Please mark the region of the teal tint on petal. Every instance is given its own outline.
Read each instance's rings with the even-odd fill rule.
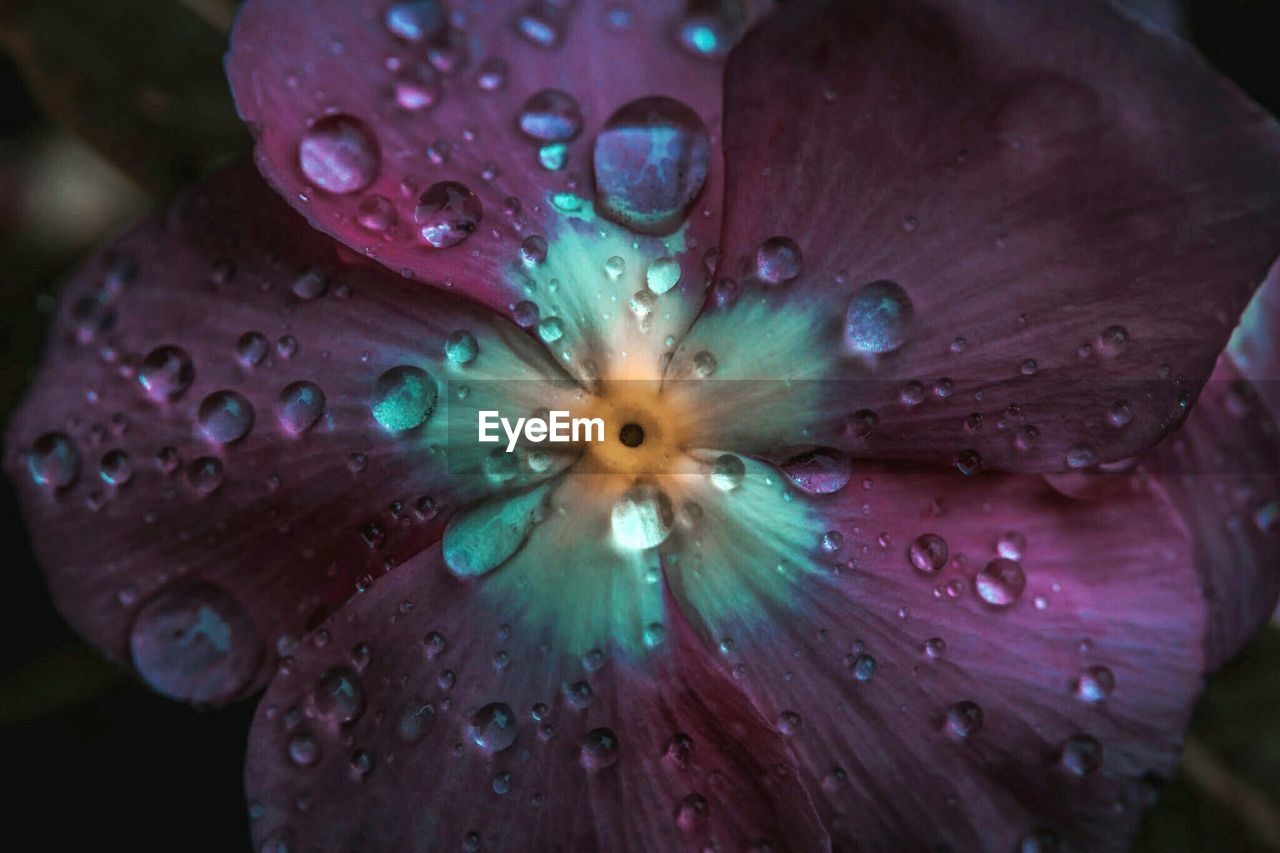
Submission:
[[[419,426],[426,421],[434,408],[438,395],[436,383],[426,371],[416,367],[404,365],[389,369],[378,378],[371,406],[372,415],[382,427],[391,431],[405,431]]]
[[[510,558],[520,547],[539,518],[544,499],[552,486],[549,482],[517,495],[501,495],[462,511],[452,519],[445,531],[442,544],[444,560],[451,571],[460,577],[474,577],[489,572]]]

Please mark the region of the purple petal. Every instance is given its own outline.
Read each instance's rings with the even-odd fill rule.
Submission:
[[[319,228],[397,271],[469,294],[505,313],[524,298],[508,273],[526,240],[531,254],[551,236],[553,193],[590,195],[594,140],[618,110],[639,98],[674,97],[715,133],[719,121],[723,49],[698,55],[698,46],[722,48],[746,26],[747,16],[696,15],[677,0],[609,7],[596,4],[506,0],[436,21],[435,2],[391,4],[254,0],[243,7],[233,34],[228,71],[241,113],[257,134],[258,164],[274,187]],[[705,280],[701,256],[716,240],[722,176],[718,147],[703,147],[710,174],[678,186],[672,196],[642,195],[637,216],[654,218],[653,205],[674,205],[683,212],[701,187],[691,229],[684,278]],[[621,143],[603,146],[611,170],[622,168],[636,151]],[[696,39],[682,48],[681,34],[697,26]],[[622,120],[627,127],[647,120],[647,113]],[[634,213],[624,204],[614,218]]]
[[[1160,498],[1131,476],[1129,490],[1105,502],[1076,502],[1059,495],[1038,476],[927,473],[868,466],[839,494],[810,498],[794,492],[777,512],[809,514],[812,539],[772,540],[785,561],[752,543],[752,558],[720,565],[730,576],[712,576],[700,554],[725,539],[768,542],[767,535],[737,531],[708,486],[700,535],[679,549],[668,577],[681,610],[697,621],[704,641],[790,743],[836,848],[1013,850],[1030,837],[1054,838],[1068,849],[1121,849],[1152,797],[1151,780],[1170,773],[1206,665],[1202,643],[1208,619],[1190,537]]]
[[[217,176],[86,265],[69,283],[55,320],[45,363],[7,433],[6,469],[17,484],[36,550],[44,564],[57,606],[74,627],[116,660],[130,661],[153,688],[201,704],[227,701],[263,683],[279,657],[363,584],[438,539],[449,505],[485,492],[480,478],[463,477],[446,487],[443,466],[408,422],[380,425],[415,415],[407,406],[388,414],[371,405],[383,376],[425,365],[445,379],[445,339],[463,328],[483,337],[495,319],[478,307],[402,280],[350,255],[306,225],[247,167]]]
[[[826,314],[827,323],[815,328],[815,346],[844,348],[849,389],[829,413],[831,435],[861,454],[1023,470],[1059,471],[1130,457],[1164,436],[1207,378],[1236,319],[1280,250],[1280,135],[1273,120],[1210,72],[1184,43],[1143,29],[1099,2],[1080,9],[1051,2],[817,3],[770,19],[735,51],[727,72],[725,144],[727,198],[719,275],[784,299]],[[1120,397],[1134,401],[1133,419],[1123,429],[1107,424],[1106,407]],[[837,431],[868,412],[878,420],[875,429]]]
[[[660,653],[638,662],[605,646],[579,657],[564,654],[551,631],[524,631],[518,602],[506,613],[483,596],[489,578],[470,586],[452,579],[436,550],[397,569],[333,616],[296,655],[291,673],[273,682],[259,709],[251,734],[245,785],[256,815],[254,834],[257,846],[285,838],[300,849],[554,849],[740,849],[769,839],[776,848],[823,849],[827,838],[794,771],[786,745],[725,676],[715,671],[681,622],[673,623]],[[351,698],[337,715],[327,698],[339,680]]]

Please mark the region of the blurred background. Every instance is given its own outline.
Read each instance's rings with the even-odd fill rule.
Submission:
[[[160,207],[169,194],[250,150],[250,139],[237,118],[222,74],[222,58],[237,0],[0,0],[0,420],[6,423],[37,362],[58,283],[89,253]],[[54,611],[20,521],[11,484],[2,481],[0,502],[0,806],[13,849],[246,850],[249,837],[241,776],[244,748],[255,699],[205,713],[158,697],[82,643]],[[1165,786],[1156,807],[1145,817],[1137,851],[1280,850],[1280,628],[1275,624],[1211,680],[1197,710],[1179,775]],[[1280,71],[1276,62],[1280,0],[1190,0],[1177,8],[1184,32],[1219,69],[1275,114],[1280,114]],[[1156,5],[1155,0],[1128,0],[1133,5]]]

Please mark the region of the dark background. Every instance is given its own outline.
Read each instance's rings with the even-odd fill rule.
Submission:
[[[169,193],[248,149],[249,139],[237,120],[222,77],[221,56],[235,0],[0,0],[0,421],[6,421],[36,364],[56,285],[86,254],[159,206]],[[0,803],[8,849],[246,850],[249,834],[240,772],[254,700],[204,713],[158,697],[84,646],[54,611],[20,522],[12,486],[0,481]],[[1213,679],[1197,710],[1182,768],[1146,819],[1136,848],[1142,851],[1280,850],[1280,631],[1274,625]],[[1274,113],[1280,114],[1280,0],[1193,0],[1185,8],[1190,36],[1215,65]]]

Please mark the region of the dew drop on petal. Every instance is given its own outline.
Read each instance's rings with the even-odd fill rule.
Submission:
[[[712,377],[715,373],[718,366],[718,361],[713,353],[704,350],[695,354],[692,361],[693,367],[693,372],[696,377],[704,379]]]
[[[1104,666],[1091,666],[1082,671],[1076,680],[1075,691],[1076,697],[1085,702],[1092,703],[1102,702],[1110,696],[1115,686],[1115,678],[1111,670]]]
[[[453,516],[445,530],[442,542],[443,559],[451,572],[462,577],[471,577],[486,573],[500,565],[519,549],[540,517],[542,503],[551,485],[545,484],[512,496],[499,496],[466,508]]]
[[[715,460],[710,477],[713,486],[723,492],[728,492],[740,487],[745,479],[745,465],[741,458],[733,454],[723,454]]]
[[[967,700],[956,703],[949,707],[946,714],[945,726],[948,732],[958,738],[967,738],[977,733],[982,727],[984,714],[980,706],[974,702]]]
[[[444,345],[444,350],[447,360],[459,366],[468,364],[477,357],[479,348],[477,340],[473,334],[465,330],[458,330],[451,333],[446,339]]]
[[[310,268],[301,272],[292,282],[291,289],[295,296],[301,300],[307,301],[323,295],[328,289],[328,280],[323,271],[317,268]]]
[[[199,495],[208,495],[217,490],[222,484],[225,474],[223,463],[215,457],[207,456],[195,458],[187,468],[187,480],[190,487]]]
[[[371,411],[376,421],[385,429],[392,431],[402,431],[416,428],[426,421],[436,405],[438,393],[436,383],[427,372],[417,367],[402,365],[386,371],[378,378],[371,403]]]
[[[566,92],[556,89],[543,89],[530,96],[522,106],[518,116],[518,127],[524,135],[539,142],[567,142],[578,136],[583,127],[583,116],[577,100]]]
[[[194,367],[191,359],[185,351],[175,346],[167,345],[155,348],[146,357],[138,368],[136,376],[139,383],[150,398],[159,402],[174,400],[182,396],[191,385],[194,379]]]
[[[610,728],[601,727],[590,730],[586,735],[580,751],[580,762],[587,770],[598,770],[611,766],[618,760],[620,748],[617,736]]]
[[[335,194],[351,194],[368,188],[378,176],[381,165],[381,156],[376,140],[363,122],[349,115],[337,114],[318,119],[303,135],[298,148],[299,167],[308,181],[318,189]]]
[[[238,392],[223,389],[210,394],[201,402],[197,415],[197,422],[201,433],[208,441],[219,444],[229,444],[244,438],[254,425],[255,415],[252,405]]]
[[[321,755],[321,748],[319,743],[311,732],[305,731],[296,732],[290,739],[287,748],[288,755],[291,762],[300,767],[310,767],[317,763]]]
[[[661,295],[669,291],[679,283],[681,274],[680,266],[673,258],[664,256],[656,259],[649,265],[646,271],[646,285],[654,294]]]
[[[1003,608],[1015,604],[1021,596],[1026,584],[1026,577],[1019,562],[1004,558],[998,558],[989,562],[974,580],[974,588],[981,599],[991,606]]]
[[[99,471],[100,477],[108,485],[119,487],[127,484],[134,474],[134,466],[132,460],[125,451],[117,449],[110,451],[101,458]]]
[[[760,244],[755,253],[755,274],[762,282],[772,285],[780,285],[792,280],[799,276],[801,269],[801,250],[795,241],[785,236],[776,236],[767,239]]]
[[[407,42],[416,43],[431,39],[440,34],[446,25],[446,16],[441,0],[409,0],[409,2],[394,3],[386,12],[384,22],[389,32],[394,36]]]
[[[611,116],[595,140],[593,151],[594,175],[598,208],[605,217],[642,234],[658,235],[672,233],[683,221],[688,209],[701,189],[708,173],[711,155],[709,134],[701,118],[685,104],[667,97],[647,97],[625,104]]]
[[[633,486],[616,501],[611,512],[611,528],[614,541],[619,547],[630,550],[642,550],[655,547],[665,541],[673,527],[674,513],[670,499],[663,491],[654,485],[642,483]]]
[[[944,538],[936,534],[926,533],[917,537],[909,546],[909,557],[912,564],[918,571],[931,574],[940,571],[946,564],[949,558],[949,547]]]
[[[75,482],[79,475],[80,455],[74,442],[65,433],[51,432],[38,437],[26,457],[27,471],[37,485],[56,490],[67,488]]]
[[[1086,734],[1075,734],[1067,738],[1061,747],[1060,760],[1063,767],[1069,772],[1078,776],[1084,776],[1094,772],[1100,767],[1103,761],[1103,746],[1096,738]]]
[[[357,210],[357,220],[361,227],[371,232],[379,233],[386,232],[397,224],[398,214],[393,202],[383,195],[376,193],[371,193],[362,199]]]
[[[1022,561],[1026,551],[1027,543],[1024,535],[1016,531],[1007,531],[999,535],[996,542],[996,551],[999,556],[1009,560]]]
[[[241,335],[236,344],[236,358],[243,367],[253,367],[259,365],[265,358],[269,349],[269,343],[265,336],[258,332],[250,331]]]
[[[313,687],[309,699],[310,706],[316,716],[338,725],[346,724],[357,720],[364,712],[366,705],[365,691],[355,671],[345,665],[328,669],[318,678]]]
[[[486,752],[495,753],[509,748],[516,740],[518,718],[506,703],[495,702],[483,706],[472,716],[468,729],[468,734],[473,743]]]
[[[276,405],[276,415],[281,428],[288,434],[297,435],[307,431],[315,425],[324,413],[326,400],[322,389],[314,383],[304,380],[291,383],[283,388],[277,398]]]
[[[845,340],[851,351],[865,353],[889,353],[906,344],[914,317],[914,308],[911,300],[901,286],[892,281],[882,280],[866,285],[853,296],[846,311],[844,331]]]
[[[434,728],[437,716],[434,704],[417,701],[411,701],[398,717],[396,723],[396,735],[400,741],[411,744],[419,742],[429,735]]]
[[[804,491],[813,494],[832,494],[839,491],[845,487],[852,475],[852,462],[848,456],[833,448],[819,448],[795,456],[783,463],[783,470],[795,485]]]
[[[263,647],[251,617],[242,605],[224,589],[208,582],[163,589],[141,607],[130,630],[130,649],[133,663],[140,676],[155,690],[172,698],[197,704],[219,703],[237,695],[253,681],[263,657]]]
[[[420,238],[427,246],[437,249],[449,248],[463,242],[476,230],[483,216],[483,209],[479,198],[466,186],[455,181],[442,181],[432,185],[419,196],[414,212],[414,218]]]

